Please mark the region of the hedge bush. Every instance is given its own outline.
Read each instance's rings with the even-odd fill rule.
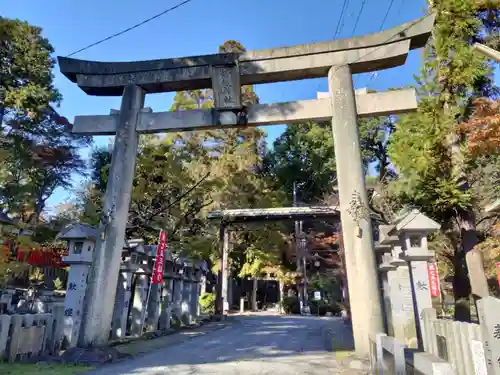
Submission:
[[[334,302],[330,303],[326,303],[322,300],[311,300],[310,299],[309,304],[310,311],[312,315],[318,315],[323,316],[327,314],[328,312],[333,314],[334,315],[338,315],[340,314],[342,310],[342,306],[340,303]]]
[[[295,296],[290,296],[288,297],[284,297],[282,304],[285,314],[300,314],[300,304],[299,299]]]
[[[207,314],[211,315],[215,314],[215,302],[216,298],[215,293],[204,293],[200,296],[199,301],[200,305],[202,314]]]

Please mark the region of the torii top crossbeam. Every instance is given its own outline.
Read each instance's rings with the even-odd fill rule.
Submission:
[[[238,67],[241,84],[253,84],[279,82],[311,78],[326,77],[330,68],[337,65],[349,64],[353,74],[373,71],[390,68],[404,64],[409,50],[423,47],[430,36],[435,17],[431,15],[390,29],[360,37],[286,47],[268,49],[238,53],[227,53],[179,58],[128,62],[106,62],[88,61],[63,57],[58,57],[61,72],[89,95],[108,96],[122,96],[125,85],[132,84],[140,85],[146,93],[152,93],[211,88],[212,67],[234,65]]]
[[[319,206],[313,207],[287,207],[260,209],[231,209],[211,212],[207,215],[209,220],[220,220],[225,224],[269,221],[298,220],[326,218],[340,217],[340,212],[337,207]]]

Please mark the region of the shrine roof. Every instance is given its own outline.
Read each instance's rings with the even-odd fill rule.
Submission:
[[[64,240],[79,239],[90,239],[95,240],[99,235],[99,230],[87,224],[76,223],[78,224],[69,224],[58,233],[56,237],[58,239]]]

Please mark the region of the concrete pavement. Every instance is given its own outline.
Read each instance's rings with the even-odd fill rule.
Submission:
[[[267,374],[280,375],[303,375],[362,374],[351,370],[341,371],[333,353],[325,351],[321,331],[326,325],[340,325],[344,324],[337,318],[328,318],[284,316],[257,314],[258,315],[233,317],[238,321],[231,326],[184,342],[157,350],[145,355],[99,368],[88,373],[94,375],[148,375],[171,374],[182,375],[221,374],[263,375]]]

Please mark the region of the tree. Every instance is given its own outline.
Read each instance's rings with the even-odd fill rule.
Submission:
[[[453,289],[456,303],[455,319],[466,321],[470,319],[469,303],[470,285],[465,264],[466,255],[478,242],[476,202],[481,198],[474,195],[474,182],[469,177],[478,166],[470,155],[463,153],[462,144],[463,140],[457,131],[457,124],[470,118],[469,104],[479,97],[492,94],[491,71],[482,58],[472,50],[471,44],[491,32],[491,28],[497,28],[494,22],[488,22],[474,0],[441,0],[432,2],[431,7],[437,14],[432,43],[426,48],[426,58],[422,72],[417,81],[417,87],[420,97],[418,112],[400,117],[389,147],[390,158],[397,168],[399,179],[391,185],[403,203],[415,205],[435,219],[443,223],[443,230],[450,240],[455,251],[453,255]]]
[[[276,139],[272,150],[267,153],[264,160],[263,172],[271,181],[276,190],[281,189],[286,195],[288,202],[292,201],[293,187],[296,183],[300,201],[305,202],[317,202],[326,194],[332,191],[336,183],[336,174],[335,155],[330,125],[326,123],[307,122],[305,123],[288,125],[284,133]]]
[[[89,142],[87,138],[74,136],[71,132],[71,125],[65,118],[58,115],[53,106],[60,104],[61,96],[53,84],[52,70],[56,62],[51,56],[53,49],[48,40],[41,36],[41,29],[20,21],[0,17],[0,100],[0,153],[4,156],[0,171],[0,207],[36,227],[47,200],[57,187],[69,187],[72,173],[83,173],[84,165],[78,153],[78,147]]]
[[[467,137],[467,151],[474,156],[484,156],[493,153],[497,153],[500,146],[500,100],[492,100],[488,98],[482,97],[474,100],[474,111],[472,116],[468,121],[461,124],[459,129],[463,131]]]

